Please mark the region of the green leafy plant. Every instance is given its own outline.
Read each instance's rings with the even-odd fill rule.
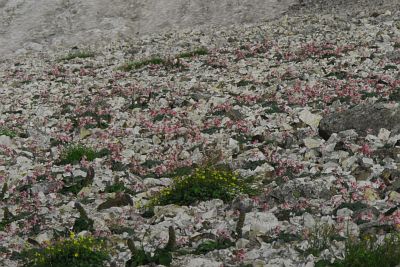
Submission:
[[[93,161],[94,159],[102,156],[102,153],[98,152],[95,150],[91,148],[84,145],[78,144],[74,145],[71,145],[65,148],[60,155],[59,164],[63,165],[64,164],[72,164],[78,162],[84,157],[89,161]]]
[[[82,231],[92,231],[94,230],[93,226],[94,222],[91,218],[89,218],[86,212],[80,203],[76,202],[75,204],[75,208],[78,209],[79,213],[80,213],[80,217],[76,219],[73,227],[73,231],[76,233],[78,233]]]
[[[30,213],[28,212],[22,212],[19,214],[17,214],[13,215],[6,206],[3,209],[3,218],[0,222],[0,231],[4,231],[7,226],[13,222],[15,222],[24,219],[26,220],[29,217]]]
[[[221,170],[213,167],[196,168],[193,174],[174,178],[172,185],[162,190],[150,200],[150,206],[171,204],[190,205],[200,201],[204,201],[216,198],[220,199],[226,202],[231,200],[239,194],[254,194],[255,190],[250,187],[247,181],[234,172],[229,170]]]
[[[106,261],[109,260],[109,254],[104,242],[104,240],[96,239],[90,236],[86,237],[81,236],[76,237],[74,233],[71,233],[69,238],[58,240],[39,248],[27,248],[22,253],[24,267],[97,267],[106,266]]]
[[[125,186],[123,182],[116,182],[110,185],[107,185],[104,191],[107,193],[114,193],[123,192],[132,193],[130,192],[132,191],[125,187]]]
[[[228,239],[224,239],[222,240],[208,240],[200,244],[196,249],[194,253],[195,254],[205,254],[211,251],[216,250],[225,249],[230,247],[236,244]]]

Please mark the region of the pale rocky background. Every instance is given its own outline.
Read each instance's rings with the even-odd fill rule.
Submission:
[[[23,53],[27,51],[42,51],[49,48],[74,46],[85,43],[104,43],[111,40],[133,38],[144,34],[176,29],[213,25],[229,25],[233,23],[252,23],[275,18],[285,13],[291,5],[297,4],[298,0],[207,0],[116,0],[112,1],[104,0],[0,0],[0,57],[8,57],[14,53]]]

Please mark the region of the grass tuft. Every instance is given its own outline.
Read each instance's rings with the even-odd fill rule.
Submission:
[[[398,266],[400,259],[400,234],[396,233],[389,236],[384,239],[383,242],[379,242],[376,236],[367,235],[359,240],[353,238],[349,238],[346,243],[345,258],[342,260],[336,261],[332,264],[326,261],[322,260],[316,263],[316,266],[321,267],[329,266],[340,267],[393,267]]]

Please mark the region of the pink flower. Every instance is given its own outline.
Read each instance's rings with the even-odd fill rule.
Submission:
[[[229,239],[230,237],[229,231],[227,229],[221,228],[219,229],[217,229],[217,234],[219,238],[224,239]]]
[[[367,143],[364,143],[359,150],[359,152],[361,152],[363,154],[367,156],[372,156],[370,155],[374,152],[373,151]]]
[[[243,249],[237,249],[239,250],[235,250],[234,253],[233,261],[236,262],[241,262],[245,259],[246,253],[247,252]]]
[[[398,210],[394,212],[391,217],[394,225],[397,229],[400,229],[400,211]]]

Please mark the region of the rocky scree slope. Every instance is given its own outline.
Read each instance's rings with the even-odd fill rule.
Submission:
[[[32,51],[45,51],[57,47],[63,47],[89,43],[105,44],[111,40],[120,39],[131,39],[144,34],[158,32],[168,29],[179,29],[203,25],[229,25],[233,23],[255,23],[267,18],[271,19],[278,17],[297,1],[293,0],[256,0],[240,1],[222,0],[218,1],[156,0],[117,0],[112,2],[105,0],[20,0],[16,1],[0,0],[0,57],[12,57],[15,53],[22,54]]]
[[[113,42],[99,51],[88,47],[4,61],[0,66],[0,172],[1,194],[0,265],[19,266],[19,253],[27,242],[42,244],[72,230],[82,234],[91,233],[106,238],[111,250],[113,266],[123,266],[132,257],[126,239],[133,240],[136,246],[151,252],[167,243],[169,227],[175,228],[176,244],[181,253],[173,253],[171,266],[299,266],[311,266],[322,260],[332,261],[343,259],[346,237],[367,233],[385,235],[398,229],[400,194],[399,176],[400,160],[399,108],[400,94],[400,12],[368,9],[347,15],[311,14],[281,18],[267,23],[241,27],[211,28],[209,33],[193,30],[150,35],[134,42]],[[143,208],[154,193],[169,186],[176,174],[187,172],[205,162],[231,167],[244,177],[254,177],[254,186],[262,190],[255,196],[242,195],[230,202],[213,199],[188,206],[176,205],[155,206],[153,214],[145,214]],[[100,153],[71,163],[60,161],[66,147],[79,143]],[[229,240],[231,245],[202,254],[193,253],[206,240]],[[313,242],[323,227],[331,228],[335,236],[322,246]],[[79,231],[75,224],[82,216],[82,207],[93,226]],[[371,108],[394,115],[393,120],[381,122],[370,113]],[[353,129],[351,119],[362,120],[360,113],[367,117],[368,127]],[[239,217],[238,206],[245,214],[240,238],[236,227]],[[122,185],[119,190],[111,190],[110,185]]]

